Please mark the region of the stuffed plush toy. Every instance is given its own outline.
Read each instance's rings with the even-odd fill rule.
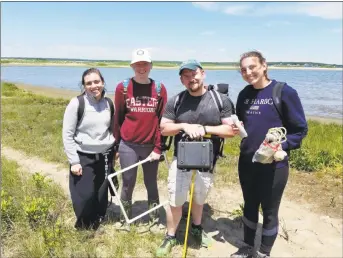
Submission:
[[[287,141],[286,136],[287,130],[283,127],[278,127],[274,128],[270,128],[267,133],[265,139],[262,143],[259,148],[255,153],[252,160],[253,162],[257,162],[265,164],[269,164],[273,162],[274,161],[280,161],[284,159],[287,155],[287,153],[286,152],[282,150],[282,146],[281,143]]]

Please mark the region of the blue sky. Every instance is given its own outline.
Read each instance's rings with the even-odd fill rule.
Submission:
[[[153,60],[182,60],[195,57],[201,61],[238,61],[241,53],[254,49],[261,50],[269,61],[298,61],[342,64],[342,2],[322,2],[175,2],[2,2],[1,7],[1,56],[6,57],[39,57],[105,59],[130,59],[132,50],[139,47],[150,48]]]

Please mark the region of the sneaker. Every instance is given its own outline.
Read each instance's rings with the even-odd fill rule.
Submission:
[[[253,247],[248,245],[243,247],[242,247],[238,249],[238,251],[230,255],[232,256],[229,257],[234,258],[253,258]]]
[[[161,257],[165,256],[170,253],[170,252],[172,248],[173,247],[177,245],[177,241],[175,237],[173,237],[166,235],[162,243],[159,247],[156,252],[156,257]]]
[[[257,251],[255,255],[252,257],[257,258],[270,258],[270,256],[266,254],[262,253],[258,251]]]
[[[190,232],[194,239],[197,245],[207,248],[211,245],[212,242],[210,236],[209,238],[205,232],[204,232],[202,228],[194,227],[192,227]]]

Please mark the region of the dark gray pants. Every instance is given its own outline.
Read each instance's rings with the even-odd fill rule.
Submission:
[[[119,152],[120,162],[121,168],[125,168],[147,158],[153,150],[154,147],[150,145],[143,145],[125,142],[122,140],[120,143],[118,151]],[[142,164],[144,178],[144,182],[147,190],[148,200],[153,201],[157,203],[159,202],[159,197],[157,185],[157,176],[159,160]],[[121,199],[124,201],[131,201],[133,192],[136,183],[137,173],[138,166],[127,171],[122,174],[122,182],[123,182],[121,194]]]

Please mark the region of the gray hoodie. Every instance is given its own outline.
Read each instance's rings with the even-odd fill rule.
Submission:
[[[84,115],[77,127],[77,117],[79,102],[77,97],[72,98],[65,111],[64,115],[62,132],[64,148],[66,154],[71,165],[79,164],[80,162],[77,152],[78,151],[91,154],[102,153],[112,147],[115,139],[111,130],[111,111],[107,101],[103,96],[98,102],[91,96],[84,94],[85,106]]]

